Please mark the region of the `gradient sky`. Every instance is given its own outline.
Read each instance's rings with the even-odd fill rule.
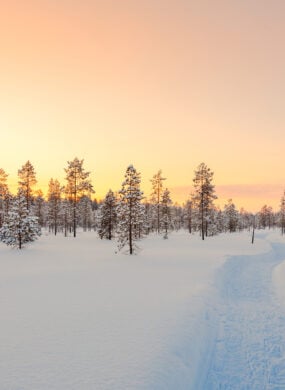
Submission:
[[[277,208],[285,185],[283,162],[285,142],[285,22],[285,2],[281,0],[100,0],[9,0],[1,3],[0,22],[0,112],[1,152],[0,165],[9,175],[11,189],[16,187],[17,171],[29,158],[35,167],[40,187],[45,190],[50,176],[63,181],[66,162],[77,156],[84,159],[86,169],[91,171],[97,197],[103,197],[109,188],[119,189],[127,166],[131,163],[142,173],[143,189],[149,195],[151,176],[161,168],[167,180],[166,185],[171,188],[174,200],[181,202],[188,198],[194,170],[202,160],[215,172],[214,179],[221,204],[230,196],[238,206],[258,211],[264,203]]]

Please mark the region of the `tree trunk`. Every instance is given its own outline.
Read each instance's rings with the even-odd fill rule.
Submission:
[[[111,240],[112,236],[112,226],[111,221],[109,221],[108,232],[108,239]]]
[[[201,224],[201,228],[202,240],[204,240],[204,234],[205,236],[204,227],[204,210],[202,205],[202,209]]]
[[[160,233],[160,207],[158,202],[157,211],[157,232]],[[159,200],[158,201],[159,203]]]
[[[74,200],[73,211],[73,236],[76,237],[76,200]]]
[[[132,224],[130,224],[129,227],[129,246],[130,254],[134,253],[133,252],[133,248],[132,237]]]

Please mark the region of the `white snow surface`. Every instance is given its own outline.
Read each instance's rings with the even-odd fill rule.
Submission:
[[[249,233],[222,234],[202,241],[199,236],[191,236],[186,232],[172,233],[167,241],[155,234],[138,243],[142,249],[134,256],[118,253],[115,242],[97,239],[95,232],[80,233],[76,239],[44,234],[39,240],[20,251],[0,244],[0,390],[69,390],[184,389],[275,389],[285,389],[285,239],[277,232],[257,231],[254,246]]]

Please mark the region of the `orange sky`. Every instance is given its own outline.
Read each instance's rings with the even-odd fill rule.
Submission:
[[[131,163],[142,173],[144,192],[149,193],[149,180],[160,168],[168,179],[166,183],[172,190],[173,198],[181,202],[188,198],[194,170],[202,160],[215,172],[214,179],[222,205],[230,196],[240,206],[257,211],[265,202],[277,208],[285,183],[282,161],[285,138],[285,71],[284,39],[285,35],[285,2],[281,0],[202,0],[112,0],[10,0],[1,4],[0,23],[0,98],[1,166],[10,176],[11,189],[16,187],[17,171],[29,158],[36,169],[40,187],[45,189],[50,176],[63,181],[65,163],[77,156],[85,159],[85,168],[92,171],[92,177],[97,196],[102,198],[110,187],[116,191],[120,187],[126,167]]]

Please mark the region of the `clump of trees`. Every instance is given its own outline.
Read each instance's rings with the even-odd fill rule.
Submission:
[[[0,240],[6,244],[17,248],[22,249],[23,245],[36,239],[41,235],[41,229],[36,216],[33,216],[27,207],[27,202],[25,197],[19,192],[18,196],[13,199],[10,209],[5,217],[4,222],[0,230]]]
[[[66,183],[62,185],[57,179],[51,178],[48,184],[48,191],[45,197],[41,190],[34,190],[37,182],[36,173],[32,164],[29,160],[18,170],[18,195],[11,195],[7,183],[8,174],[0,167],[0,240],[5,243],[21,249],[23,245],[36,239],[40,234],[41,228],[45,228],[54,235],[61,234],[76,237],[78,226],[84,231],[96,231],[101,239],[116,240],[120,249],[127,248],[128,253],[135,254],[139,240],[151,233],[159,234],[163,238],[168,238],[171,232],[181,229],[186,229],[191,234],[199,233],[202,240],[219,233],[227,232],[232,233],[246,229],[251,231],[255,227],[260,229],[280,227],[282,235],[285,231],[285,191],[281,199],[279,212],[273,212],[272,207],[265,205],[255,215],[243,209],[237,210],[233,200],[229,199],[222,209],[215,204],[217,198],[213,182],[214,172],[204,163],[199,164],[193,175],[193,190],[188,199],[182,206],[172,202],[171,194],[168,188],[164,186],[166,179],[159,169],[151,179],[152,189],[149,199],[144,195],[140,188],[141,176],[132,164],[127,167],[121,189],[117,193],[110,189],[102,201],[98,201],[92,197],[95,191],[90,180],[90,173],[84,169],[84,161],[76,157],[72,161],[68,161],[65,169]]]

